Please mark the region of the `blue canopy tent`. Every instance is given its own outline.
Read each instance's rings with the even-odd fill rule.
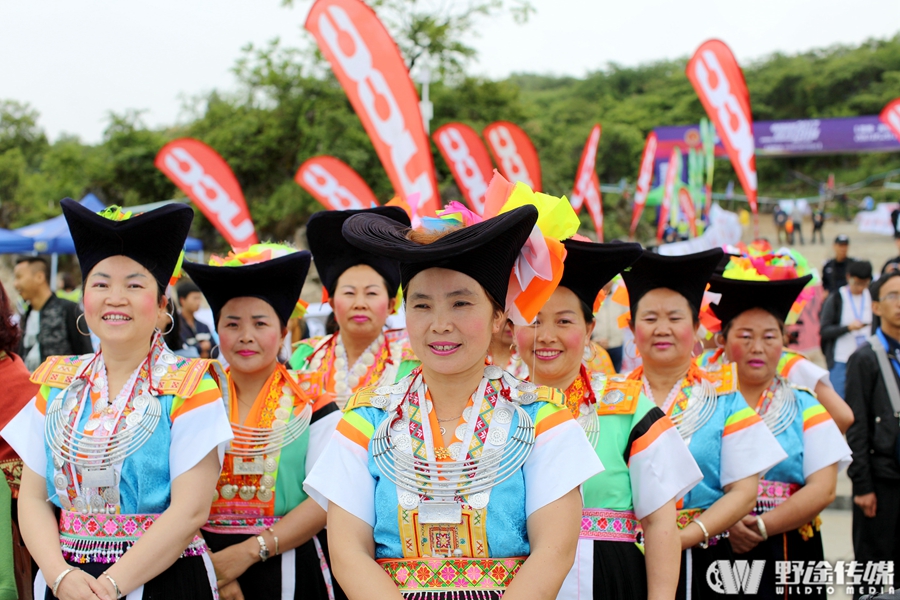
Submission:
[[[34,244],[32,239],[20,235],[12,231],[4,229],[0,229],[0,254],[7,254],[28,253],[33,251]]]
[[[51,255],[51,287],[55,289],[56,278],[59,254],[75,254],[75,247],[67,223],[62,214],[48,220],[23,227],[15,230],[11,233],[28,240],[30,244],[23,252],[45,253]],[[99,212],[107,207],[93,194],[88,194],[78,202],[92,211]],[[203,248],[202,242],[195,238],[188,237],[185,244],[185,252],[202,252]],[[130,212],[139,213],[148,211],[173,201],[165,201],[151,204],[130,207],[126,207]],[[0,245],[4,239],[0,237]]]

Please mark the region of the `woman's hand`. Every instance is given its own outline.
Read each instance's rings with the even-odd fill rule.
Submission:
[[[118,600],[117,590],[110,580],[106,576],[102,575],[98,578],[91,581],[91,589],[99,600]]]
[[[60,600],[96,600],[100,597],[93,591],[93,585],[97,585],[97,580],[83,571],[76,569],[65,576],[59,586],[56,597]],[[104,598],[103,600],[115,600],[114,596],[109,599]]]
[[[735,553],[742,554],[749,552],[764,540],[759,533],[756,517],[752,515],[747,515],[741,520],[734,524],[729,530],[729,539]]]
[[[219,596],[220,600],[244,600],[244,596],[240,587],[239,582],[235,580],[219,587]]]
[[[259,544],[254,536],[241,543],[235,544],[215,553],[209,554],[215,568],[218,585],[222,587],[233,582],[240,576],[253,564],[259,559]]]

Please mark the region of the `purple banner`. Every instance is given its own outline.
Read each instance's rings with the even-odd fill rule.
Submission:
[[[757,156],[790,156],[874,152],[900,152],[900,144],[887,125],[881,122],[877,115],[856,117],[755,122],[753,125]],[[698,125],[688,126],[669,126],[654,128],[658,138],[656,160],[667,160],[674,144],[685,150],[702,147]],[[715,157],[726,157],[726,152],[716,137]]]

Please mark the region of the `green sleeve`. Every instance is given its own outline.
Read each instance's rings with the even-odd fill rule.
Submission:
[[[11,492],[7,481],[5,477],[0,476],[1,481],[0,486],[0,600],[17,600],[18,596],[15,578],[11,517]]]
[[[307,359],[313,352],[314,346],[304,341],[299,343],[292,355],[289,362],[292,370],[301,370],[305,368]]]

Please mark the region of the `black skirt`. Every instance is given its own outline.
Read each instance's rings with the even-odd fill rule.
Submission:
[[[294,598],[298,600],[329,600],[328,587],[322,567],[313,539],[294,550]],[[285,555],[271,557],[265,562],[258,562],[250,566],[245,573],[237,578],[245,600],[278,600],[282,598],[282,561]],[[203,531],[203,535],[212,552],[217,552],[256,536],[248,534],[226,534]],[[324,530],[317,535],[325,558],[329,562],[326,534]],[[335,583],[333,589],[335,600],[346,600],[346,597]]]
[[[187,556],[179,559],[170,567],[144,585],[143,600],[213,600],[213,593],[203,556]],[[101,577],[103,573],[113,565],[106,563],[77,563],[69,561],[70,566],[79,568],[95,578]],[[52,591],[48,586],[44,596],[44,600],[54,600]]]
[[[765,560],[762,579],[756,594],[744,594],[744,598],[753,599],[769,599],[784,598],[786,595],[824,600],[828,599],[826,586],[802,586],[788,590],[777,584],[775,563],[779,561],[803,561],[805,565],[812,561],[824,561],[824,551],[821,533],[817,532],[805,542],[798,531],[792,531],[772,536],[745,554],[736,554],[735,559],[748,561]]]
[[[597,599],[646,600],[648,592],[645,557],[635,543],[615,541],[593,541],[593,597]]]
[[[734,556],[730,541],[726,538],[722,538],[714,545],[710,545],[706,550],[696,547],[683,551],[682,556],[679,581],[676,596],[676,600],[721,600],[725,597],[720,593],[714,590],[709,584],[707,578],[707,573],[712,563],[721,560],[733,562]],[[691,562],[690,575],[690,586],[688,586],[688,562]],[[690,561],[688,558],[690,552]]]

